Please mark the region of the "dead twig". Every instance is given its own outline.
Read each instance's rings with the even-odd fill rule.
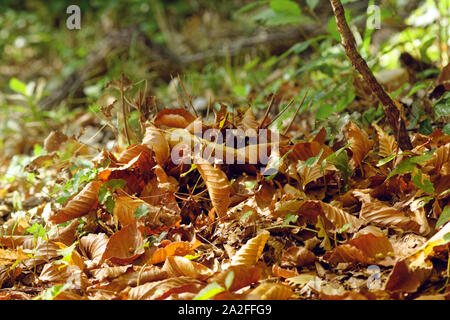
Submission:
[[[413,148],[406,128],[405,122],[401,116],[400,112],[395,103],[378,82],[366,62],[357,51],[354,37],[346,21],[344,9],[340,1],[341,0],[330,0],[337,23],[337,27],[342,39],[342,44],[345,50],[346,55],[350,60],[353,66],[362,76],[371,90],[382,104],[387,120],[395,135],[398,144],[402,150],[409,150]]]

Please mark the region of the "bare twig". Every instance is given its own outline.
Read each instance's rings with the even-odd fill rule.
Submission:
[[[377,97],[382,104],[387,120],[395,135],[398,144],[402,150],[408,150],[412,149],[412,145],[406,129],[405,121],[402,118],[400,112],[395,103],[378,82],[365,61],[359,54],[356,48],[355,40],[345,18],[345,12],[340,0],[330,0],[337,23],[337,27],[342,39],[342,44],[349,59],[354,67],[362,76],[371,90]]]
[[[284,135],[286,135],[290,129],[298,113],[306,98],[309,91],[309,89],[307,89],[304,96],[296,110],[291,120],[291,121],[284,131],[283,134]]]

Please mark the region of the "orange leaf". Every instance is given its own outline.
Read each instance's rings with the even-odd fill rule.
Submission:
[[[384,236],[377,236],[371,233],[367,233],[362,235],[343,244],[326,253],[324,257],[327,260],[332,263],[347,262],[353,262],[367,264],[378,264],[388,266],[393,264],[393,259],[388,258],[394,251],[391,242]]]
[[[194,162],[207,187],[208,192],[213,206],[217,215],[221,218],[225,216],[227,212],[228,207],[231,201],[230,198],[231,185],[225,173],[219,169],[212,166],[212,165],[202,158],[197,158]]]
[[[261,255],[265,245],[271,234],[267,231],[264,231],[255,237],[251,239],[244,245],[240,248],[232,258],[231,265],[245,265],[252,266],[257,262]]]
[[[281,266],[296,267],[301,267],[306,266],[312,264],[316,260],[316,256],[309,250],[303,247],[297,247],[290,247],[286,250],[283,250],[281,261]]]
[[[290,287],[281,284],[273,283],[262,283],[257,287],[250,292],[248,296],[250,299],[261,300],[286,300],[294,294],[294,293]]]
[[[178,256],[168,256],[161,270],[168,272],[166,273],[171,277],[186,276],[197,279],[203,280],[211,276],[213,272],[208,268],[201,264],[192,261],[186,258]]]
[[[165,261],[167,257],[172,256],[184,256],[188,254],[193,250],[198,247],[201,243],[196,241],[194,244],[187,242],[180,241],[178,242],[173,242],[162,248],[158,248],[155,250],[148,263],[153,264],[161,263]]]
[[[144,253],[144,240],[141,234],[138,230],[135,224],[132,223],[124,227],[111,236],[106,246],[106,248],[102,256],[102,261],[109,259],[111,262],[122,265],[127,264],[135,260]]]
[[[366,133],[357,126],[351,121],[346,125],[346,135],[347,139],[350,144],[350,148],[353,154],[352,158],[355,167],[359,166],[366,156],[367,154],[372,148],[374,141],[369,139]]]
[[[156,116],[154,123],[157,126],[164,126],[174,128],[186,128],[189,124],[195,120],[194,116],[184,108],[174,108],[172,109],[165,109],[159,112]]]
[[[233,265],[228,268],[214,275],[210,278],[208,280],[209,283],[215,282],[219,283],[222,287],[226,286],[225,282],[230,272],[234,273],[233,281],[231,285],[228,289],[229,291],[233,292],[257,282],[262,279],[263,273],[260,266],[237,265],[233,266]]]
[[[155,153],[156,162],[160,165],[163,166],[166,162],[170,156],[170,152],[169,145],[160,129],[159,129],[152,125],[148,125],[144,134],[142,144],[146,146],[150,149]]]
[[[99,181],[91,181],[81,190],[79,194],[69,201],[67,205],[49,218],[50,221],[55,224],[59,224],[82,216],[88,214],[91,209],[97,204],[98,200],[98,192],[103,182]]]
[[[400,153],[401,150],[398,150],[397,144],[395,138],[395,137],[389,135],[375,123],[371,125],[376,129],[378,138],[379,146],[379,150],[378,155],[383,158],[390,156],[393,154]]]

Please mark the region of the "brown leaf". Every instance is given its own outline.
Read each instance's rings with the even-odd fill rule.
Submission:
[[[147,263],[152,264],[157,264],[165,261],[167,257],[174,256],[184,256],[190,253],[201,244],[197,239],[195,243],[186,242],[182,241],[177,242],[173,242],[164,247],[155,249]]]
[[[20,248],[16,250],[6,249],[0,249],[0,266],[7,265],[14,263],[17,260],[22,260],[31,258],[27,255],[20,249]]]
[[[202,158],[197,158],[194,162],[201,176],[207,187],[208,192],[213,206],[219,218],[225,217],[228,207],[230,203],[230,196],[231,186],[227,176],[224,172],[219,169],[214,167]]]
[[[281,265],[287,267],[302,267],[307,266],[311,264],[316,260],[316,256],[309,250],[303,247],[297,247],[293,246],[288,248],[287,250],[283,250],[281,261]]]
[[[170,150],[168,142],[166,140],[164,135],[161,130],[150,124],[150,125],[146,126],[146,129],[143,137],[142,144],[146,146],[150,149],[155,153],[156,162],[163,167],[170,156]]]
[[[437,256],[441,250],[448,252],[449,244],[444,238],[450,231],[450,223],[447,223],[444,227],[420,247],[405,258],[402,259],[397,262],[390,274],[386,284],[385,289],[390,292],[416,292],[417,290],[431,274],[433,270],[433,264],[430,259]]]
[[[49,221],[55,224],[59,224],[82,216],[88,214],[91,209],[98,203],[98,192],[103,182],[99,181],[91,181],[71,200],[68,203],[64,208],[60,210],[49,218]]]
[[[263,231],[258,235],[250,240],[244,245],[240,248],[232,258],[231,265],[245,265],[252,266],[257,262],[261,255],[265,245],[271,234],[267,231]]]
[[[353,154],[352,158],[355,167],[359,166],[362,162],[368,153],[372,148],[374,141],[369,139],[366,133],[357,126],[351,121],[346,125],[346,138],[350,144],[350,148]]]
[[[106,249],[109,239],[105,233],[94,234],[91,233],[82,237],[79,244],[81,252],[89,259],[93,262],[94,265],[100,263],[103,255]]]
[[[145,284],[132,288],[128,293],[128,300],[159,300],[164,299],[174,293],[180,293],[185,292],[198,293],[204,285],[201,281],[188,277],[183,276],[181,277],[171,278],[159,281],[153,282],[149,282]]]
[[[137,157],[142,153],[144,153],[147,157],[151,159],[153,155],[153,154],[152,150],[147,147],[146,145],[140,144],[134,144],[129,146],[118,156],[117,160],[118,162],[123,164],[127,164],[133,159]],[[151,167],[151,165],[147,167]]]
[[[395,137],[389,135],[382,129],[377,124],[373,123],[372,126],[376,129],[378,138],[379,146],[379,150],[378,155],[383,158],[396,154],[400,152],[398,149]]]
[[[256,300],[286,300],[291,297],[294,293],[290,287],[281,284],[273,283],[262,283],[248,294],[248,298]]]
[[[304,202],[299,211],[299,214],[306,217],[308,220],[314,224],[317,222],[317,216],[321,216],[332,223],[330,227],[327,223],[325,226],[329,231],[334,232],[348,224],[351,226],[345,231],[351,233],[356,231],[360,228],[363,223],[360,219],[351,215],[343,210],[339,208],[323,202],[318,200],[310,200]]]
[[[104,252],[102,256],[102,261],[109,259],[113,263],[122,265],[130,263],[136,259],[144,253],[144,240],[141,234],[134,223],[125,226],[121,229],[112,235],[107,244]]]
[[[406,215],[401,211],[382,202],[373,198],[367,193],[359,191],[353,191],[353,195],[359,199],[362,203],[360,214],[361,219],[379,226],[384,227],[399,228],[405,231],[412,231],[421,234],[427,234],[430,230],[428,224],[423,220],[421,225],[416,221],[415,217],[411,217]]]
[[[376,236],[371,233],[367,233],[362,235],[343,244],[326,253],[324,259],[332,263],[347,262],[367,264],[378,264],[386,266],[393,265],[393,259],[389,256],[392,256],[394,250],[389,240],[384,236]]]
[[[178,256],[168,256],[162,268],[162,270],[167,272],[170,277],[187,276],[196,279],[203,280],[207,278],[212,275],[213,271],[206,267],[201,264],[191,261],[186,258]]]
[[[89,284],[88,278],[84,272],[76,265],[63,266],[52,263],[45,264],[39,277],[39,281],[54,283],[56,284],[61,283],[65,283],[73,285],[76,289],[80,289],[84,290]]]
[[[181,219],[178,213],[160,204],[156,206],[151,205],[144,201],[138,198],[127,196],[120,196],[115,199],[114,215],[118,220],[122,226],[137,222],[140,230],[147,235],[154,233],[158,233],[164,230],[168,230],[176,225]],[[134,213],[140,205],[146,206],[149,212],[144,216],[136,220]]]
[[[159,112],[154,120],[154,124],[159,127],[164,126],[172,128],[186,128],[189,124],[195,120],[194,116],[184,108],[174,108],[172,109],[165,109]]]
[[[216,282],[223,287],[227,287],[225,283],[228,276],[231,271],[235,274],[231,286],[227,289],[232,292],[248,286],[261,280],[263,276],[263,271],[260,266],[256,265],[255,266],[241,265],[233,265],[228,268],[214,275],[210,278],[208,280],[209,283]]]
[[[450,175],[450,143],[448,143],[436,149],[432,157],[425,165],[424,171],[431,174],[446,175]]]
[[[61,144],[67,140],[67,136],[59,131],[57,130],[51,132],[44,141],[44,146],[45,150],[49,153],[59,150]]]

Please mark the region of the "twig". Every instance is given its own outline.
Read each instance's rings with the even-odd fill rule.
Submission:
[[[283,135],[286,135],[290,129],[300,109],[304,102],[309,91],[309,87],[306,91],[304,96],[302,100],[296,110],[293,117],[292,118],[290,123],[286,128],[283,133]]]
[[[359,54],[356,48],[355,40],[345,18],[345,12],[340,0],[330,0],[337,23],[337,27],[342,39],[342,44],[345,50],[345,52],[354,67],[361,75],[373,93],[377,96],[378,100],[382,103],[385,115],[386,115],[388,122],[394,133],[398,144],[402,150],[412,150],[412,145],[407,132],[405,123],[400,114],[400,112],[395,103],[378,82],[371,71],[366,62]]]
[[[128,145],[131,145],[131,141],[129,135],[127,121],[127,114],[125,100],[123,84],[124,82],[124,74],[122,74],[122,76],[120,86],[121,102],[122,106],[122,110],[124,121],[124,129]]]
[[[264,126],[264,128],[267,128],[268,127],[277,119],[291,106],[295,99],[294,97],[293,100],[292,98],[290,102],[289,100],[289,103],[285,106],[283,110],[282,110],[272,119],[268,125]]]
[[[268,115],[269,114],[274,103],[275,98],[275,94],[273,94],[268,107],[266,110],[265,114],[261,122],[260,121],[259,127],[258,129],[263,126],[264,123]]]

